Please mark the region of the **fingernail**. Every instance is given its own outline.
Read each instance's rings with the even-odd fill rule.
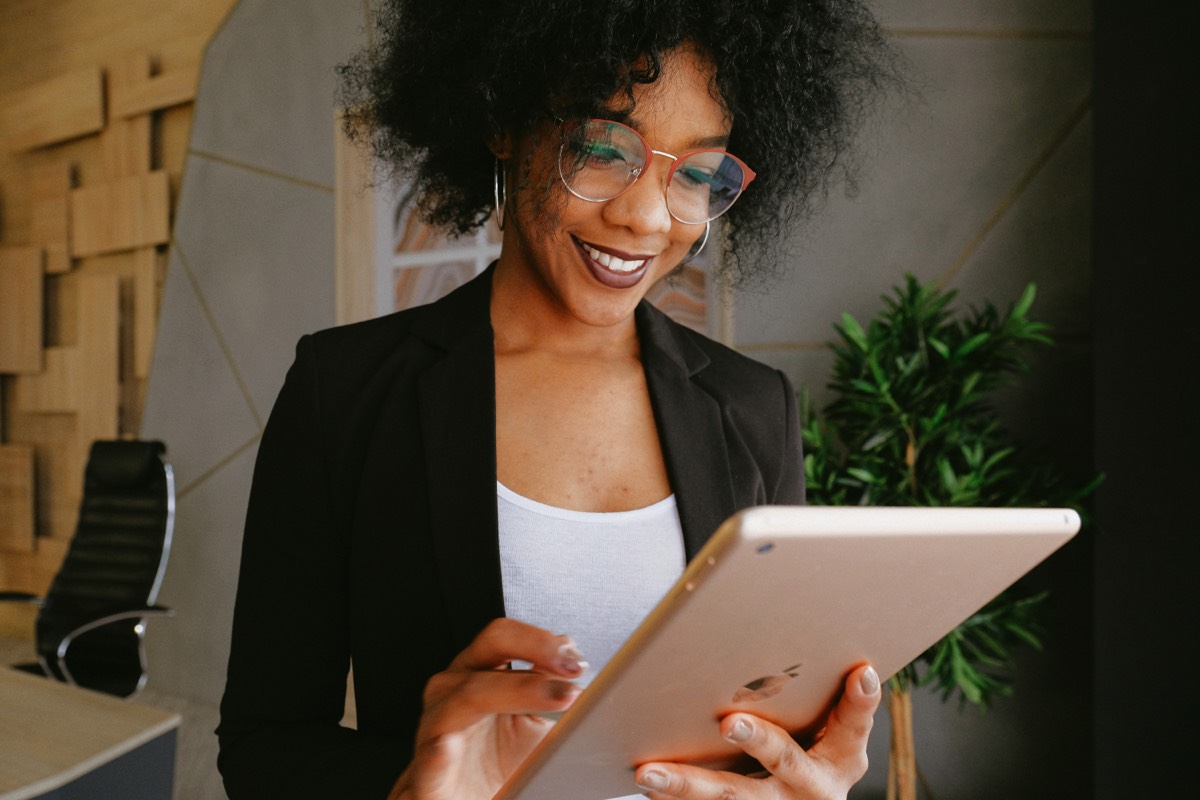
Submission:
[[[863,693],[867,695],[871,695],[878,691],[880,687],[880,679],[873,667],[868,667],[863,673],[860,678],[860,687]]]
[[[738,719],[730,729],[726,736],[729,741],[736,743],[741,743],[747,741],[753,733],[753,727],[743,719]]]
[[[578,693],[579,689],[576,685],[566,681],[556,680],[550,680],[545,685],[545,690],[550,699],[557,701],[562,701],[573,695]]]
[[[583,673],[588,666],[588,663],[572,642],[568,642],[560,646],[558,653],[559,657],[558,662],[558,667],[562,672],[573,675],[578,675]]]
[[[639,787],[653,791],[660,791],[666,788],[668,784],[668,779],[666,774],[657,770],[650,770],[643,774],[640,780],[637,782]]]

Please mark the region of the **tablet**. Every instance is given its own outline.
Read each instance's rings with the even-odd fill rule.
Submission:
[[[862,662],[872,662],[883,680],[890,677],[1072,537],[1080,526],[1078,514],[1068,509],[820,507],[763,506],[743,511],[724,523],[686,568],[677,582],[500,791],[498,800],[602,800],[636,793],[633,772],[640,763],[663,760],[718,764],[741,753],[718,734],[718,719],[734,710],[748,711],[796,732],[818,727],[839,694],[848,671]]]

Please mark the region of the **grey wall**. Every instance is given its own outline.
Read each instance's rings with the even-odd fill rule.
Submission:
[[[907,64],[916,95],[891,105],[865,138],[858,192],[834,191],[820,219],[790,234],[794,249],[786,279],[769,293],[736,298],[735,344],[758,359],[780,366],[821,401],[831,361],[823,346],[843,309],[865,320],[879,308],[878,298],[910,272],[960,290],[963,301],[1009,302],[1032,279],[1041,287],[1034,315],[1054,324],[1059,346],[1040,360],[1026,388],[1011,394],[1003,414],[1019,432],[1047,441],[1071,469],[1083,474],[1090,462],[1091,9],[1086,0],[1045,3],[1021,0],[878,0],[879,11]],[[214,703],[221,692],[245,503],[257,440],[299,335],[333,322],[332,66],[360,44],[364,22],[362,0],[243,0],[208,51],[197,107],[142,434],[167,441],[180,486],[176,547],[161,598],[180,615],[148,637],[156,688]],[[1032,580],[1056,588],[1049,653],[1025,659],[1015,697],[982,718],[919,695],[916,709],[919,763],[935,797],[1078,797],[1089,779],[1090,639],[1086,549],[1065,552]],[[883,796],[887,716],[881,712],[873,745],[873,769],[857,796]]]
[[[177,533],[160,600],[178,611],[175,622],[157,626],[148,640],[154,688],[211,703],[217,702],[222,692],[243,521],[257,441],[301,334],[334,324],[333,68],[365,43],[364,2],[353,0],[242,0],[209,46],[199,89],[170,257],[141,435],[166,441],[179,488]]]
[[[889,107],[865,136],[857,192],[833,191],[824,215],[795,234],[788,280],[770,293],[738,298],[735,319],[736,343],[743,351],[783,369],[821,405],[833,360],[825,345],[842,310],[864,321],[882,308],[879,298],[909,272],[958,291],[962,305],[990,300],[1002,306],[1016,299],[1027,281],[1039,285],[1033,316],[1053,325],[1057,346],[1039,356],[1028,382],[1006,395],[1002,415],[1021,436],[1048,446],[1067,472],[1082,478],[1091,466],[1091,5],[1083,0],[1053,3],[878,0],[877,8],[906,64],[914,95]],[[921,692],[914,698],[918,761],[933,798],[1090,797],[1091,697],[1090,544],[1082,540],[1058,555],[1027,581],[1031,590],[1047,586],[1054,591],[1047,652],[1024,656],[1013,698],[1000,701],[985,717]],[[855,796],[884,796],[888,715],[880,713],[872,743],[872,770]]]

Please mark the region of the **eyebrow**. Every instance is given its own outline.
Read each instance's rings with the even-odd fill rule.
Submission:
[[[685,152],[701,149],[724,148],[729,144],[729,134],[719,134],[690,140],[684,148]],[[639,121],[627,113],[606,109],[604,109],[605,118],[622,123],[642,133],[642,127]]]

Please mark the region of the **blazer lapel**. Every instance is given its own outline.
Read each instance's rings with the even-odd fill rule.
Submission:
[[[447,353],[421,375],[417,387],[430,497],[430,514],[436,565],[456,652],[465,647],[490,620],[504,615],[497,529],[496,490],[494,341],[490,324],[490,274],[486,274],[436,305],[444,306],[414,326],[414,331]],[[644,368],[669,477],[678,504],[687,556],[691,558],[723,521],[737,509],[720,405],[692,379],[709,364],[707,356],[674,330],[661,313],[643,301],[636,314]]]
[[[692,378],[709,364],[708,357],[673,329],[663,314],[644,302],[639,305],[636,314],[643,363],[670,482],[675,493],[684,534],[685,550],[689,560],[725,519],[737,510],[720,404]]]
[[[497,532],[496,490],[494,345],[490,319],[490,272],[470,283],[462,292],[445,300],[450,312],[429,316],[430,326],[417,329],[419,333],[448,352],[421,375],[417,387],[430,500],[431,530],[438,574],[456,652],[464,648],[489,621],[504,614]]]

